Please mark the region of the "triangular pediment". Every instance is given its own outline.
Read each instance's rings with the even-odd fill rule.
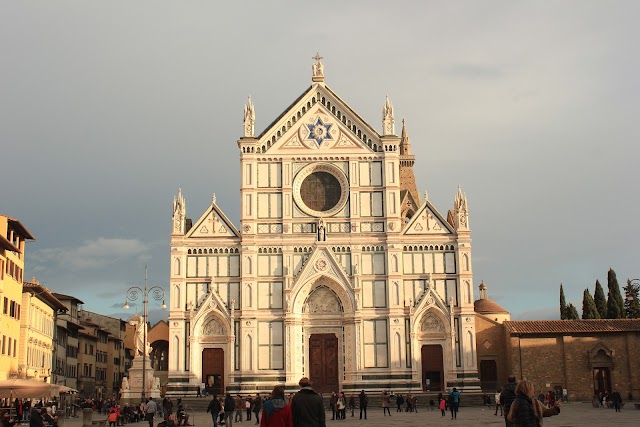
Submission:
[[[211,238],[220,238],[239,237],[240,233],[238,231],[218,206],[214,203],[212,203],[202,216],[197,220],[192,228],[188,232],[186,237],[191,238],[198,238],[202,237]]]
[[[346,286],[350,283],[350,279],[344,269],[334,256],[331,250],[326,246],[317,246],[314,251],[310,254],[309,258],[299,273],[294,279],[294,287],[299,283],[303,284],[313,280],[319,276],[327,276]]]
[[[450,234],[455,233],[451,227],[437,211],[429,201],[425,201],[404,228],[402,234],[409,235],[433,235]]]
[[[288,151],[295,152],[324,151],[330,150],[335,152],[360,151],[368,153],[382,151],[379,134],[334,93],[330,89],[323,85],[316,84],[311,87],[300,97],[258,137],[259,152]]]

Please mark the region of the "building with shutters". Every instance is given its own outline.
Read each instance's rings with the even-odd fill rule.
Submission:
[[[383,104],[381,131],[368,124],[325,83],[324,65],[318,55],[312,66],[312,84],[260,134],[255,134],[255,108],[250,98],[245,106],[242,135],[237,142],[240,160],[238,175],[242,214],[235,226],[213,197],[210,206],[196,220],[188,219],[185,200],[180,190],[174,200],[170,249],[170,290],[168,394],[193,394],[203,382],[210,392],[252,393],[271,390],[276,383],[294,390],[300,377],[309,376],[317,391],[391,390],[401,392],[424,390],[436,391],[455,386],[466,391],[479,391],[470,230],[466,197],[459,188],[451,210],[443,216],[426,197],[419,194],[413,170],[415,160],[404,120],[397,136],[393,106],[388,98]]]

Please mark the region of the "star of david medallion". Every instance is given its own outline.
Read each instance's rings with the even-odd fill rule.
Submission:
[[[327,139],[333,139],[330,134],[331,124],[325,124],[319,117],[315,123],[316,124],[305,125],[308,127],[309,133],[306,139],[311,139],[315,140],[318,145],[322,145],[323,141]]]

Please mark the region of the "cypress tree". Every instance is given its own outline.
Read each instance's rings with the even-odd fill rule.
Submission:
[[[626,318],[633,319],[640,318],[640,285],[634,284],[631,280],[627,279],[627,284],[624,288],[626,298],[624,302],[625,310],[624,309]]]
[[[561,283],[560,288],[560,314],[561,320],[565,320],[566,319],[566,315],[567,307],[564,293],[563,289],[563,285]]]
[[[604,292],[599,280],[596,280],[594,296],[594,300],[596,305],[597,310],[599,314],[600,318],[607,318],[607,301],[605,297]]]
[[[572,303],[570,303],[567,308],[565,316],[566,320],[578,320],[580,319],[576,308]]]
[[[610,268],[608,275],[608,288],[607,311],[607,318],[612,319],[619,319],[624,318],[624,302],[620,292],[620,288],[617,280],[615,272]]]
[[[582,319],[599,319],[600,317],[598,312],[596,306],[595,302],[588,289],[585,289],[583,293],[582,314]]]

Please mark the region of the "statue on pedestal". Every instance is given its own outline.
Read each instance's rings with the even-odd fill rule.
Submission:
[[[147,325],[140,316],[136,316],[130,320],[130,324],[136,327],[135,334],[135,338],[134,342],[136,350],[135,357],[142,356],[146,350],[146,355],[149,355],[151,351],[151,348],[147,341],[145,349],[145,340],[144,338],[147,332]]]

